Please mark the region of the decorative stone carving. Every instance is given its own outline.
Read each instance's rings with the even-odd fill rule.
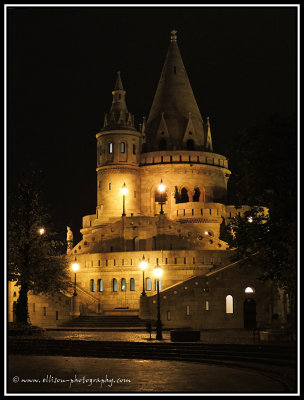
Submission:
[[[67,251],[72,249],[73,247],[73,234],[70,227],[68,225],[67,227],[67,239],[66,237],[67,243]]]

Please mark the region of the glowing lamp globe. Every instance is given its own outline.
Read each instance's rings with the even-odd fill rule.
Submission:
[[[43,235],[45,233],[45,229],[44,228],[40,228],[38,231],[40,235]]]
[[[72,265],[72,269],[75,273],[76,272],[79,270],[79,264],[75,263],[73,264]]]
[[[143,260],[141,261],[139,267],[140,265],[140,269],[144,271],[146,268],[147,270],[148,264],[145,260]]]
[[[121,190],[122,195],[126,195],[128,190],[125,184],[125,182]]]
[[[163,193],[165,191],[166,187],[162,182],[162,179],[161,182],[158,187],[160,193]]]
[[[162,276],[163,272],[162,268],[155,268],[153,272],[153,273],[156,278],[160,278]]]

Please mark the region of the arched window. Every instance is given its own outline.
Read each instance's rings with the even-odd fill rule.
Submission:
[[[103,281],[102,279],[98,279],[97,284],[97,290],[100,292],[104,291],[103,290]]]
[[[135,291],[135,280],[136,279],[132,278],[130,280],[130,291]]]
[[[126,280],[127,279],[123,278],[121,280],[121,291],[126,291]]]
[[[179,202],[184,203],[189,202],[189,198],[188,193],[186,188],[182,188],[181,191],[181,201]]]
[[[148,278],[146,278],[146,289],[147,291],[151,291],[151,280],[148,276]]]
[[[251,294],[255,293],[255,292],[254,288],[250,287],[246,287],[245,292],[246,293],[253,293]]]
[[[117,292],[118,291],[118,287],[116,278],[113,278],[112,282],[113,288],[113,292]]]
[[[193,202],[199,202],[200,196],[200,192],[199,188],[196,187],[194,190],[195,194],[194,192],[193,198]]]
[[[92,292],[95,292],[96,291],[96,287],[94,279],[91,279],[90,282],[90,287]]]
[[[111,141],[108,146],[110,146],[108,148],[109,154],[112,154],[113,152],[113,144]]]
[[[157,279],[155,279],[155,290],[157,290]],[[159,290],[161,290],[161,279],[159,279]]]
[[[133,144],[133,153],[135,156],[136,152],[136,146],[137,145]]]
[[[233,297],[231,295],[227,295],[226,298],[226,313],[229,314],[233,314],[234,312],[234,306]]]
[[[175,193],[174,197],[177,205],[178,204],[181,203],[181,197],[177,187],[175,185]]]
[[[126,147],[125,142],[121,142],[120,145],[120,149],[121,153],[125,153],[125,149]]]
[[[137,236],[133,238],[133,251],[138,251],[139,249],[139,239]]]
[[[194,148],[194,141],[192,139],[188,139],[190,140],[187,140],[187,150],[193,150]]]
[[[159,150],[166,150],[167,148],[167,144],[166,139],[162,138],[161,140],[160,138],[159,145]]]

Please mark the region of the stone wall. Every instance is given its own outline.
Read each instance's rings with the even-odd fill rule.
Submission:
[[[48,328],[55,327],[71,319],[70,313],[71,309],[71,298],[59,293],[55,293],[52,295],[36,295],[29,291],[28,298],[28,307],[30,323],[35,326],[38,326],[44,328]],[[15,322],[14,309],[14,303],[17,302],[19,294],[19,287],[15,286],[15,282],[9,282],[8,287],[8,322]]]
[[[278,300],[274,290],[269,282],[263,282],[257,278],[258,272],[253,266],[235,266],[221,271],[208,273],[204,276],[197,276],[192,278],[185,282],[160,291],[161,319],[164,327],[169,328],[184,328],[189,327],[195,329],[221,329],[244,328],[244,303],[245,299],[253,299],[256,303],[256,317],[257,327],[263,327],[269,325],[271,318],[270,312],[273,308],[278,308],[277,303]],[[147,301],[146,308],[149,313],[145,315],[141,314],[141,318],[150,318],[156,321],[157,313],[157,295],[147,296]],[[233,313],[226,313],[226,298],[230,294],[233,298]],[[245,293],[246,287],[250,287],[254,289],[254,293]]]

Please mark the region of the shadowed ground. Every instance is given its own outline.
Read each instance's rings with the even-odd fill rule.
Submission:
[[[107,358],[48,356],[16,355],[9,355],[8,382],[8,393],[75,393],[134,392],[168,393],[172,392],[183,393],[283,393],[287,390],[282,383],[256,371],[242,370],[237,368],[184,362],[151,360],[134,360]],[[36,380],[36,382],[21,382],[25,379]],[[74,384],[71,379],[75,381],[75,377],[82,381]],[[93,383],[93,379],[100,380]],[[61,381],[56,383],[56,378]]]

